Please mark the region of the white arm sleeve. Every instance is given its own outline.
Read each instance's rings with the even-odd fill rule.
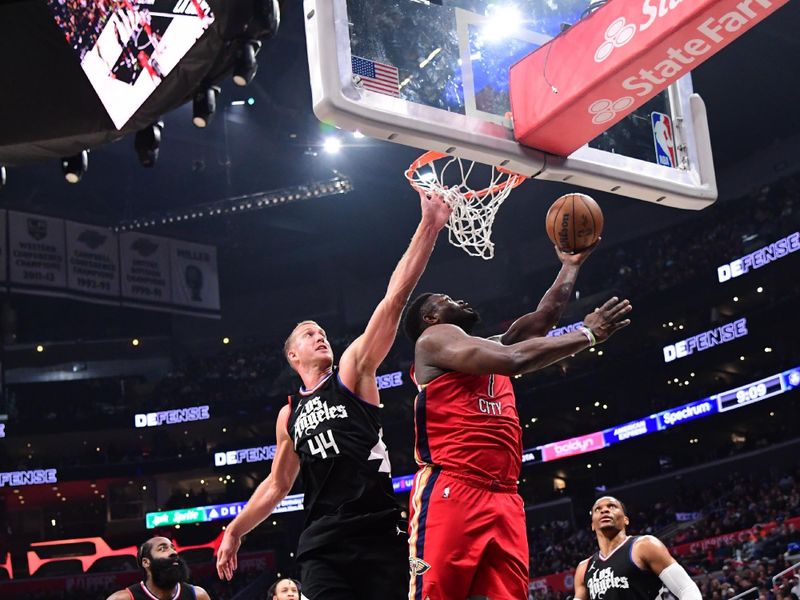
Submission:
[[[664,569],[659,576],[664,585],[680,600],[702,600],[702,596],[698,587],[682,566],[675,562]]]

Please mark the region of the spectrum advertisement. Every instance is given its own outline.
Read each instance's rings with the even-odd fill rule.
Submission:
[[[664,430],[694,420],[749,405],[800,387],[800,366],[788,370],[742,386],[636,420],[600,431],[536,447],[523,450],[523,465],[550,461],[595,451],[634,438]]]

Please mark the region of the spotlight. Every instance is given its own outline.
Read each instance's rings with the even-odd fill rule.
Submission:
[[[62,159],[61,163],[62,167],[62,171],[67,182],[74,184],[79,182],[88,169],[88,150],[81,150],[78,154],[68,157]]]
[[[259,17],[260,25],[265,28],[265,37],[271,38],[276,34],[279,28],[281,15],[279,0],[262,0],[256,3],[256,16]]]
[[[4,165],[0,165],[0,189],[1,189],[6,186],[7,178],[7,173],[6,168]]]
[[[210,124],[216,109],[216,103],[217,97],[221,89],[216,86],[209,86],[196,92],[193,99],[193,117],[192,121],[195,126],[199,128],[205,128]]]
[[[323,148],[325,152],[331,154],[335,154],[339,152],[342,146],[341,142],[338,138],[334,137],[329,137],[325,139],[323,144]]]
[[[261,47],[261,42],[254,40],[249,40],[242,43],[237,54],[237,61],[233,73],[233,82],[238,86],[244,87],[252,81],[257,71],[258,67],[256,56]]]
[[[164,125],[164,121],[157,121],[136,133],[134,140],[134,147],[141,165],[146,168],[150,168],[154,166],[158,158],[162,132]]]

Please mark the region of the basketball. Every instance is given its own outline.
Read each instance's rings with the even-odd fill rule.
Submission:
[[[595,243],[602,233],[604,221],[602,212],[598,204],[590,196],[579,193],[569,193],[560,197],[552,204],[546,216],[546,233],[555,246],[564,252],[571,253],[580,252]]]

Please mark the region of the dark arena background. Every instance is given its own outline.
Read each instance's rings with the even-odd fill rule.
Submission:
[[[303,523],[301,488],[244,540],[234,580],[220,582],[213,563],[224,529],[268,473],[274,453],[276,415],[300,383],[282,357],[283,340],[300,319],[316,319],[326,328],[337,357],[363,329],[419,219],[419,200],[402,175],[418,151],[334,128],[312,114],[302,2],[163,2],[172,11],[147,21],[109,20],[111,2],[7,2],[0,6],[0,238],[0,598],[99,600],[140,579],[135,547],[154,534],[170,537],[212,599],[262,600],[278,575],[298,576],[294,553]],[[632,325],[598,346],[514,381],[525,449],[519,484],[526,506],[532,599],[571,598],[574,567],[597,549],[587,516],[595,497],[612,493],[627,504],[632,533],[653,533],[666,543],[709,599],[799,600],[800,582],[800,87],[794,75],[800,52],[800,3],[793,1],[691,73],[707,105],[720,199],[701,211],[678,210],[587,189],[606,214],[602,243],[583,267],[557,336],[613,294],[632,299]],[[544,214],[556,197],[576,189],[566,184],[528,181],[513,193],[496,217],[493,261],[470,258],[441,238],[417,290],[440,290],[479,308],[481,335],[493,335],[536,305],[560,266],[544,231]],[[378,372],[384,430],[397,496],[406,508],[414,464],[412,346],[401,334]],[[150,87],[132,105],[120,108],[113,91],[92,87],[93,68],[132,89],[146,79]],[[104,61],[101,31],[136,29],[117,59]],[[190,41],[172,58],[156,50],[178,25],[190,29]],[[190,6],[207,12],[182,26]]]

